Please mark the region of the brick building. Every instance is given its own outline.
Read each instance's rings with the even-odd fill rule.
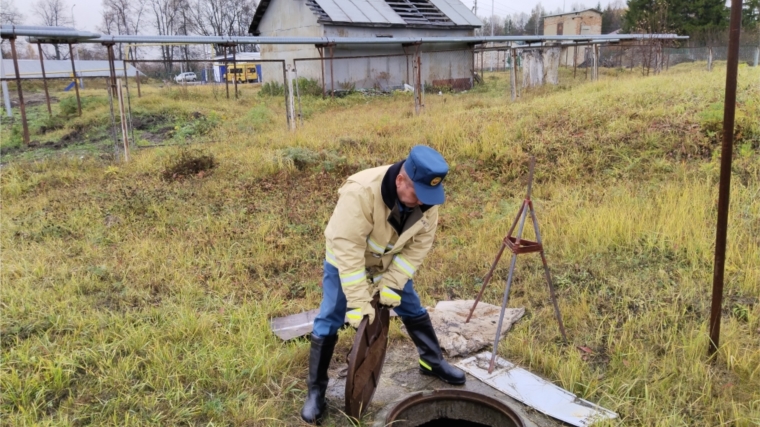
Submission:
[[[544,16],[544,35],[600,35],[602,26],[602,13],[596,9],[587,9],[584,10]],[[560,59],[560,65],[571,66],[574,64],[574,57],[578,64],[583,63],[586,57],[586,46],[581,46],[575,47],[571,46],[562,48]]]

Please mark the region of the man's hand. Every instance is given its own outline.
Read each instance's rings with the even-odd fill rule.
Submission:
[[[393,308],[398,306],[401,301],[401,291],[391,288],[387,286],[383,286],[380,291],[380,298],[379,300],[380,304]]]
[[[369,302],[365,302],[356,308],[352,308],[347,312],[347,316],[349,324],[354,328],[358,328],[364,316],[369,316],[369,324],[373,323],[375,316],[375,310]]]

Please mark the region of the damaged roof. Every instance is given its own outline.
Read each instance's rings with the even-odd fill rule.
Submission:
[[[320,24],[331,25],[410,28],[441,28],[474,29],[482,26],[481,21],[463,4],[458,0],[305,0],[305,4],[317,17]],[[249,29],[249,33],[256,36],[260,34],[258,27],[268,7],[272,0],[262,0],[255,11],[253,19]]]

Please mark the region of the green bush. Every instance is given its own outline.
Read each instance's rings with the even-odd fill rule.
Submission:
[[[302,96],[308,95],[311,96],[322,96],[323,93],[321,84],[316,79],[310,79],[302,77],[297,80],[298,88],[298,92],[296,92]]]
[[[67,117],[78,116],[78,107],[76,97],[70,96],[62,99],[59,103],[60,114]],[[102,105],[108,105],[108,99],[104,97],[80,97],[82,111]]]
[[[284,85],[280,84],[276,82],[268,82],[263,84],[259,93],[260,96],[281,96],[285,94]]]
[[[203,116],[202,114],[198,113],[192,116],[195,119],[180,124],[174,135],[177,139],[182,140],[204,135],[208,133],[219,125],[221,120],[219,116],[216,112],[212,112],[207,116]]]
[[[265,104],[259,104],[247,112],[245,119],[246,125],[252,126],[255,130],[260,131],[269,127],[274,121],[274,116],[270,109]]]
[[[308,148],[300,147],[289,147],[279,151],[280,158],[287,163],[291,163],[297,169],[301,171],[311,167],[329,172],[346,165],[346,158],[339,155],[332,151],[324,150],[316,152]]]

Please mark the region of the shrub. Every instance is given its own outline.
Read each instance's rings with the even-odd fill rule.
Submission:
[[[307,95],[312,96],[322,96],[322,88],[320,83],[315,79],[309,79],[304,77],[300,77],[297,81],[298,87],[298,92],[295,92],[303,96]]]
[[[285,94],[284,85],[280,84],[276,82],[268,82],[263,84],[259,93],[260,96],[281,96]]]

